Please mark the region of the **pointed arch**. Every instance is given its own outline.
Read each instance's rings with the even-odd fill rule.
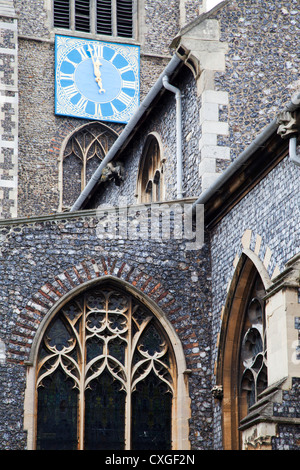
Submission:
[[[163,153],[163,147],[160,135],[156,132],[151,132],[147,137],[143,149],[139,165],[136,188],[136,194],[139,203],[156,202],[163,201],[165,197],[164,184],[164,165],[165,159]]]
[[[89,179],[107,153],[110,148],[118,137],[118,133],[110,127],[100,122],[90,122],[77,128],[67,135],[62,143],[59,156],[59,184],[60,194],[59,211],[67,210],[74,202],[86,185]]]
[[[230,285],[225,305],[223,310],[216,368],[216,384],[222,388],[222,412],[223,446],[225,450],[235,450],[241,448],[241,437],[238,429],[240,421],[248,413],[248,408],[255,398],[260,389],[255,390],[250,382],[251,370],[242,364],[252,362],[252,351],[250,361],[245,356],[245,344],[248,348],[247,335],[254,334],[259,330],[259,342],[264,343],[263,300],[265,293],[271,282],[266,270],[258,257],[251,250],[244,249],[235,269]],[[261,319],[251,318],[251,309],[255,308],[254,301],[262,308]],[[264,380],[260,387],[267,386],[266,366],[262,363],[266,360],[262,358],[259,371],[261,373],[260,379],[264,373]],[[265,345],[260,344],[259,353],[263,357],[265,353]],[[249,402],[250,392],[255,395]],[[245,385],[241,384],[244,379],[244,383],[249,382]],[[252,324],[253,321],[261,325]],[[255,337],[253,343],[257,342]]]
[[[42,384],[44,379],[59,371],[67,377],[79,391],[83,384],[80,369],[82,361],[75,359],[75,343],[80,346],[80,357],[87,357],[83,351],[85,344],[81,339],[80,326],[75,326],[76,318],[81,318],[84,308],[91,324],[85,323],[85,330],[89,332],[89,336],[96,338],[94,348],[102,341],[102,349],[109,351],[109,345],[116,339],[113,351],[119,351],[123,359],[118,358],[116,353],[106,353],[102,350],[85,365],[87,373],[85,380],[86,387],[99,376],[105,381],[98,386],[102,389],[110,383],[109,375],[121,386],[114,393],[122,391],[124,402],[125,437],[118,443],[122,446],[126,442],[126,448],[139,445],[137,434],[129,424],[132,413],[137,413],[141,403],[136,399],[138,392],[148,394],[145,382],[150,380],[150,387],[162,387],[171,399],[170,417],[171,429],[172,449],[189,449],[188,434],[189,402],[186,375],[185,354],[175,331],[163,312],[151,298],[124,280],[108,275],[89,281],[74,288],[57,301],[48,312],[41,323],[34,339],[29,358],[28,379],[25,408],[25,426],[28,431],[28,447],[34,449],[37,436],[37,396],[36,387]],[[51,342],[51,329],[61,328],[61,345],[56,348]],[[82,421],[84,413],[79,409],[79,420],[81,427],[78,432],[79,438],[79,448],[84,448]],[[115,297],[124,303],[124,308],[108,306],[109,299]],[[91,296],[101,298],[104,303],[101,307],[91,307]],[[82,392],[78,403],[82,402],[85,396]],[[109,331],[109,337],[103,333],[105,328]],[[102,326],[106,327],[100,327],[99,319],[101,315]],[[123,353],[118,349],[122,343]],[[140,423],[136,417],[134,423]],[[73,396],[73,403],[78,399]],[[151,413],[155,407],[152,403]],[[115,327],[110,326],[113,320]],[[91,409],[89,417],[93,415]]]

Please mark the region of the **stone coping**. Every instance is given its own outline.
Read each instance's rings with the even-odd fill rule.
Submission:
[[[0,227],[4,226],[26,224],[30,224],[39,222],[52,221],[89,217],[95,217],[101,214],[108,212],[113,212],[117,209],[121,209],[127,207],[131,209],[137,209],[137,211],[139,207],[149,207],[153,205],[158,206],[162,205],[189,204],[193,204],[197,198],[186,198],[182,199],[167,201],[163,201],[150,203],[134,204],[126,206],[107,206],[99,207],[95,209],[90,209],[82,210],[71,212],[62,212],[56,213],[37,216],[27,216],[5,219],[0,219]]]

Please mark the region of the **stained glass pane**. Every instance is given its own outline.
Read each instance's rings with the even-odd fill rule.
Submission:
[[[67,329],[63,322],[60,318],[57,318],[55,322],[48,328],[47,333],[47,343],[58,351],[62,351],[63,349],[68,347],[70,344],[71,339],[71,335],[69,331]]]
[[[125,363],[125,353],[126,343],[120,339],[116,338],[109,341],[108,346],[109,355],[115,358],[124,365]]]
[[[156,329],[155,329],[153,325],[151,325],[147,330],[143,336],[142,341],[142,346],[144,351],[147,351],[150,356],[154,356],[156,354],[154,353],[158,353],[162,350],[162,346],[164,342],[163,340]]]
[[[169,345],[152,312],[132,302],[129,296],[115,289],[97,289],[87,291],[66,304],[48,326],[39,351],[37,382],[38,404],[37,433],[37,449],[76,449],[79,441],[85,450],[125,450],[125,433],[132,436],[132,449],[171,449],[171,413],[173,388],[171,351]],[[125,418],[127,400],[131,400],[132,414]],[[83,423],[83,436],[79,436],[80,431],[79,422]],[[79,396],[84,398],[82,403],[83,407],[79,407]],[[133,395],[127,394],[127,390],[134,390]]]
[[[266,388],[267,384],[266,363],[267,363],[266,352],[266,347],[264,331],[264,302],[263,300],[265,293],[260,279],[258,275],[254,281],[252,289],[249,296],[249,301],[246,307],[243,327],[241,348],[240,353],[241,385],[241,393],[246,395],[248,408],[252,406],[258,399],[260,393]],[[244,410],[242,414],[246,414]]]
[[[90,388],[86,391],[85,398],[85,450],[120,450],[124,449],[125,439],[125,392],[120,389],[120,382],[113,379],[111,375],[105,372],[91,383]]]
[[[88,363],[95,358],[102,355],[103,353],[103,343],[99,338],[95,337],[94,337],[90,339],[89,339],[86,344],[86,362]]]
[[[43,380],[43,386],[38,389],[38,410],[37,433],[37,450],[77,450],[77,414],[78,392],[73,388],[74,382],[66,376],[61,369],[57,369],[52,375]]]
[[[132,394],[132,450],[166,450],[171,449],[171,413],[172,397],[168,390],[167,385],[162,382],[154,373],[150,373],[144,381],[138,383],[136,390]]]

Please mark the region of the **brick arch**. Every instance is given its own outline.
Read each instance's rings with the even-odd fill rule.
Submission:
[[[178,306],[175,299],[159,280],[122,260],[101,256],[98,260],[92,259],[86,259],[58,274],[34,292],[31,298],[22,310],[17,310],[18,320],[12,333],[11,340],[7,348],[7,361],[22,364],[29,362],[30,354],[35,335],[41,323],[49,311],[71,291],[92,281],[105,276],[111,276],[126,282],[145,295],[160,308],[173,324],[175,331],[180,330],[180,320],[184,317],[184,312],[180,313],[180,306]],[[174,313],[177,313],[177,317],[174,321]]]

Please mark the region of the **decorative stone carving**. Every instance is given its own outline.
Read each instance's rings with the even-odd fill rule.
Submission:
[[[215,399],[217,399],[221,400],[223,397],[223,387],[221,385],[217,385],[213,387],[211,391],[212,391],[212,394]]]
[[[293,134],[298,134],[300,129],[299,114],[300,113],[294,112],[284,111],[279,114],[277,118],[277,122],[279,125],[277,132],[282,138],[288,138]]]
[[[123,180],[123,176],[124,168],[122,164],[123,163],[117,162],[113,163],[108,163],[106,167],[103,170],[101,177],[101,182],[105,182],[113,179],[117,187],[118,187]]]

